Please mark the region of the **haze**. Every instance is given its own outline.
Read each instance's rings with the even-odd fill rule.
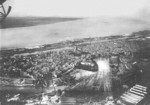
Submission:
[[[18,27],[11,27],[4,29],[0,29],[1,33],[0,38],[0,47],[7,48],[26,47],[53,43],[61,41],[74,39],[78,38],[93,37],[100,37],[114,35],[122,35],[129,34],[136,31],[146,30],[150,30],[150,0],[6,0],[8,1],[4,4],[7,8],[7,4],[12,6],[12,10],[8,17],[16,17],[16,21],[11,21],[13,25],[19,24]],[[54,18],[51,17],[64,17],[85,18],[87,19],[75,20],[66,22],[63,21],[51,24],[51,23],[39,25],[31,26],[24,25],[28,22],[33,23],[33,21],[39,21],[31,18],[31,22],[25,19],[30,16],[35,17],[46,17],[50,19],[46,21],[54,21]],[[17,21],[19,17],[23,17],[24,21],[19,23]],[[8,22],[8,18],[4,21]]]
[[[141,10],[142,12],[145,11],[150,10],[150,0],[6,0],[8,1],[4,4],[7,5],[11,5],[13,8],[11,13],[10,16],[49,16],[47,17],[51,16],[70,17],[90,17],[109,16],[114,16],[112,17],[121,16],[128,16],[132,17],[141,14]]]

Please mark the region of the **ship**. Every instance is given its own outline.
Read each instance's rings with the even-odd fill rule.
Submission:
[[[93,61],[82,61],[77,63],[75,67],[77,69],[81,69],[89,71],[97,72],[98,70],[98,66],[96,62],[97,61],[91,60]]]

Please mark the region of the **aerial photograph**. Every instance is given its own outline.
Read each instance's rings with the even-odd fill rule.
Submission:
[[[0,105],[150,105],[150,0],[0,0]]]

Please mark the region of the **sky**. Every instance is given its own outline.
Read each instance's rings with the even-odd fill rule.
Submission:
[[[12,10],[10,14],[10,16],[40,16],[47,17],[52,16],[71,17],[90,17],[109,16],[114,16],[112,17],[119,16],[133,16],[141,14],[144,12],[147,14],[149,14],[150,10],[150,0],[7,0],[4,5],[7,7],[7,5],[11,5],[12,6]]]

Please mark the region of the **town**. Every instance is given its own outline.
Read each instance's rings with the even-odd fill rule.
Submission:
[[[5,50],[1,50],[0,63],[0,71],[1,69],[0,77],[1,83],[0,89],[1,93],[3,93],[0,97],[0,102],[6,103],[13,102],[21,102],[27,105],[43,104],[50,104],[54,102],[56,104],[79,103],[85,105],[107,105],[110,103],[109,105],[128,105],[129,102],[132,105],[143,105],[140,103],[150,103],[148,99],[150,96],[148,90],[150,86],[149,82],[149,74],[150,49],[150,45],[149,41],[150,31],[146,30],[133,33],[127,37],[122,35],[102,38],[90,38],[80,39],[73,41],[67,41],[49,45],[44,45],[39,47],[14,49]],[[36,95],[31,95],[25,96],[22,93],[23,90],[27,95],[30,90],[30,95],[32,92]],[[14,90],[15,88],[16,92],[11,94],[6,91]],[[33,102],[33,96],[35,97],[36,102]],[[10,98],[4,98],[8,96]],[[30,103],[30,97],[32,100]],[[149,104],[142,104],[147,105]]]

